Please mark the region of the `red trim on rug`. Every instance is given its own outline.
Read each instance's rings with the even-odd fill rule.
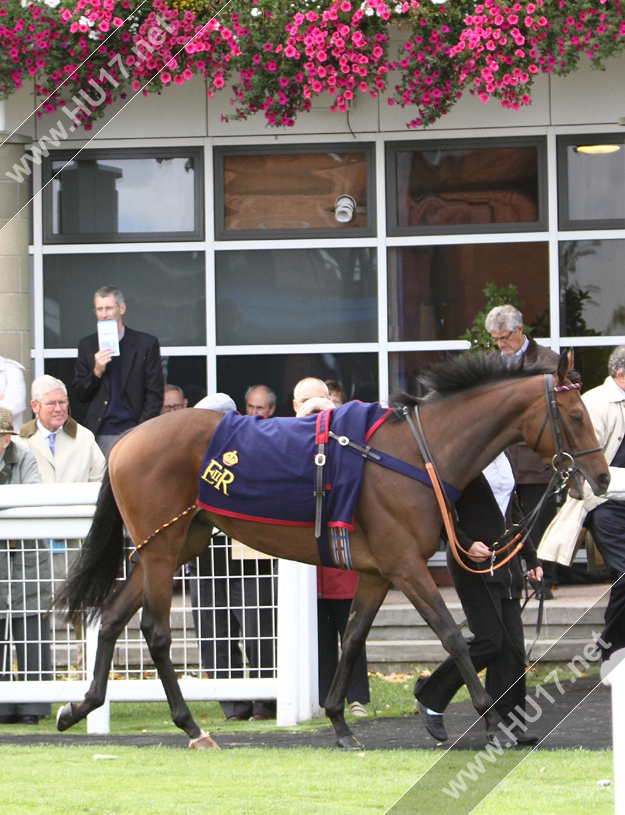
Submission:
[[[327,444],[329,441],[329,420],[330,410],[326,410],[318,413],[317,416],[315,431],[315,444]]]
[[[197,505],[205,510],[216,514],[240,519],[255,522],[278,525],[282,525],[298,527],[314,527],[314,522],[299,522],[284,520],[272,519],[254,516],[244,514],[211,507],[197,500]]]
[[[391,408],[387,408],[385,414],[379,419],[375,422],[367,432],[365,436],[365,444],[377,429],[386,421],[388,417],[393,411]]]
[[[341,528],[345,529],[349,531],[353,531],[354,529],[353,522],[350,524],[340,521],[335,522],[328,522],[327,526],[334,528]]]

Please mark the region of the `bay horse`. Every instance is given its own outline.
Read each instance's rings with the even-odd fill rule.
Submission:
[[[218,515],[195,506],[201,458],[223,414],[207,410],[175,411],[143,423],[121,438],[111,450],[92,525],[81,552],[54,603],[68,614],[102,615],[92,684],[81,703],[69,703],[59,710],[57,728],[63,732],[104,702],[115,642],[132,616],[143,606],[141,627],[170,705],[173,722],[189,736],[191,746],[204,749],[218,746],[197,726],[181,694],[170,654],[170,612],[174,571],[210,546],[212,527],[268,555],[321,565],[313,529],[248,521]],[[578,390],[565,379],[572,361],[563,353],[556,373],[542,369],[509,368],[497,355],[463,356],[432,369],[426,378],[432,393],[422,401],[403,393],[394,414],[374,431],[370,445],[417,468],[424,464],[406,417],[418,406],[423,429],[441,478],[461,491],[505,448],[524,439],[549,464],[558,446],[568,452],[596,494],[606,492],[610,473]],[[423,617],[457,663],[478,714],[484,715],[489,735],[501,721],[473,667],[466,642],[446,606],[426,566],[439,545],[442,521],[432,488],[367,460],[350,536],[353,568],[360,573],[339,666],[324,707],[335,729],[337,745],[344,749],[363,749],[344,720],[344,701],[353,666],[391,584],[401,590]],[[124,523],[136,547],[140,544],[136,566],[126,581],[115,588],[124,555]],[[550,421],[545,381],[556,386],[556,424]],[[581,497],[582,479],[570,468],[570,493]]]

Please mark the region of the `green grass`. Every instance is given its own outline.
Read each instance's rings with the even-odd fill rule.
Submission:
[[[135,735],[145,733],[172,733],[178,731],[171,719],[168,705],[163,702],[146,702],[142,703],[111,703],[111,718],[110,729],[113,734]],[[385,678],[378,674],[370,675],[371,702],[367,707],[370,716],[405,716],[414,714],[413,686],[420,671],[418,667],[413,674],[392,675]],[[213,734],[244,732],[269,732],[277,730],[284,732],[302,732],[329,726],[329,719],[323,717],[299,724],[294,728],[277,728],[275,721],[251,722],[226,722],[218,702],[190,702],[189,706],[195,719],[203,729]],[[60,705],[53,705],[53,716],[43,719],[38,726],[0,725],[0,733],[56,733],[55,723],[56,711]],[[550,663],[548,667],[538,667],[530,671],[527,676],[528,687],[547,681],[549,673],[554,670],[555,665]],[[454,698],[454,702],[469,700],[469,694],[463,686]],[[564,666],[558,666],[558,679],[563,680],[572,675]],[[86,722],[82,721],[71,729],[71,733],[86,733]],[[597,673],[597,669],[593,666],[587,673]],[[348,721],[354,721],[353,717],[346,716]]]
[[[0,747],[0,795],[2,815],[208,815],[381,815],[429,769],[439,754],[428,751],[379,751],[368,753],[345,753],[329,750],[273,750],[245,749],[199,752],[161,748],[95,747]],[[480,815],[589,815],[607,815],[613,812],[613,789],[596,787],[597,779],[612,778],[612,752],[548,751],[531,754],[476,811]],[[428,776],[430,785],[448,782],[448,767],[459,768],[473,753],[454,753],[446,768],[442,762],[422,779],[392,812],[438,815],[424,783]],[[101,753],[117,757],[113,760],[95,760]]]

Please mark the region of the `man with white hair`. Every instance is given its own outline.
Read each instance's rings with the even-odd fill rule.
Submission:
[[[517,308],[509,304],[496,307],[489,312],[485,320],[485,327],[502,356],[507,359],[510,365],[521,364],[525,366],[538,365],[556,370],[559,362],[559,355],[551,349],[540,345],[530,336],[523,332],[523,316]],[[551,470],[545,470],[544,462],[524,441],[509,447],[508,452],[516,480],[516,492],[524,514],[529,515],[542,499],[552,474]],[[551,496],[543,505],[533,532],[534,539],[538,541],[554,516],[557,508],[555,496]],[[538,588],[538,596],[543,593],[545,599],[553,599],[552,587],[557,585],[557,572],[555,563],[545,562],[543,564],[545,585]],[[579,375],[574,371],[570,371],[569,376],[573,382],[579,381]]]
[[[43,483],[73,483],[100,482],[103,478],[106,461],[93,433],[69,416],[69,405],[66,386],[61,380],[45,374],[32,381],[30,407],[36,418],[21,426],[17,444],[33,452]],[[54,572],[57,579],[62,578],[79,552],[80,540],[72,539],[66,542],[50,540],[46,542],[54,554]],[[75,617],[72,622],[77,642],[82,641],[83,631],[80,617]],[[81,671],[83,664],[83,653],[80,644],[77,649],[76,668]]]
[[[43,483],[78,483],[102,480],[105,466],[105,459],[91,431],[79,424],[69,416],[69,405],[66,386],[57,378],[45,374],[32,381],[30,406],[36,418],[21,427],[18,443],[31,450],[36,459]]]

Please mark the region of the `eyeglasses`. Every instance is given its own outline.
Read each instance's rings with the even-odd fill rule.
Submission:
[[[69,404],[68,400],[56,400],[54,401],[47,401],[40,403],[44,407],[57,407],[55,406],[65,407]]]
[[[508,341],[513,333],[516,331],[512,331],[508,333],[508,334],[501,337],[497,338],[491,336],[491,341],[495,344],[503,343]]]
[[[184,408],[184,404],[182,403],[175,403],[177,404],[168,405],[164,405],[162,409],[165,412],[167,412],[179,410]]]

